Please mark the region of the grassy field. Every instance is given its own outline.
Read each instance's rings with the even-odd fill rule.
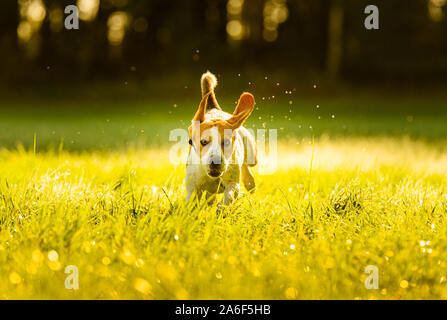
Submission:
[[[258,106],[247,127],[278,129],[278,169],[274,175],[255,174],[260,188],[254,195],[244,194],[221,215],[216,214],[216,204],[208,205],[201,201],[196,208],[185,205],[184,166],[169,163],[169,130],[186,127],[197,103],[166,104],[142,101],[126,109],[118,102],[90,105],[87,101],[78,107],[50,105],[42,109],[42,102],[29,105],[22,102],[4,103],[0,122],[0,298],[192,299],[380,299],[447,298],[447,159],[447,113],[442,99],[298,99],[273,101],[258,100]],[[79,271],[79,290],[66,290],[64,267],[75,265]],[[364,283],[367,265],[375,265],[379,271],[379,289],[366,289]]]

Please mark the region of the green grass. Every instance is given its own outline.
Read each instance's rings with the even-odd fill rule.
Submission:
[[[169,129],[187,126],[194,107],[186,103],[175,106],[159,103],[160,111],[151,112],[144,102],[125,110],[117,103],[104,111],[83,105],[79,110],[56,108],[39,111],[31,106],[25,109],[12,107],[0,118],[0,219],[0,298],[46,298],[227,299],[370,299],[447,298],[447,183],[447,144],[446,115],[439,107],[441,102],[432,99],[409,102],[376,99],[364,104],[354,99],[313,101],[294,99],[293,104],[260,102],[247,126],[279,128],[279,166],[274,176],[255,173],[259,188],[254,195],[244,194],[220,215],[216,213],[216,204],[207,205],[201,200],[195,208],[184,203],[184,166],[169,163]],[[366,290],[364,268],[372,264],[379,268],[379,290]],[[79,268],[79,290],[67,290],[64,285],[68,264]],[[34,152],[34,133],[37,138]]]
[[[138,99],[127,102],[122,100],[97,99],[59,100],[45,99],[38,101],[26,99],[15,99],[1,103],[0,111],[0,146],[10,149],[21,145],[31,149],[36,133],[39,150],[58,150],[62,145],[64,150],[72,151],[89,150],[110,150],[134,148],[149,146],[168,146],[169,131],[175,128],[187,128],[198,105],[197,99],[171,97],[168,101]],[[445,98],[381,98],[366,96],[343,98],[300,98],[296,96],[282,95],[272,99],[262,100],[262,96],[257,97],[257,106],[246,126],[252,128],[276,128],[280,139],[298,138],[327,135],[333,137],[364,136],[408,136],[412,138],[432,141],[447,139]],[[221,106],[227,111],[233,111],[235,101],[221,99]]]

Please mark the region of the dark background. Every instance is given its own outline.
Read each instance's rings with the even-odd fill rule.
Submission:
[[[222,73],[265,74],[300,82],[322,81],[372,85],[416,86],[444,83],[447,79],[447,9],[444,0],[378,0],[374,1],[352,0],[224,0],[198,0],[178,1],[156,0],[145,1],[129,0],[23,0],[17,1],[7,0],[0,3],[0,83],[11,88],[55,84],[84,84],[96,81],[134,81],[141,84],[149,79],[194,78],[207,68]],[[90,3],[99,2],[99,8],[89,21],[80,19],[80,30],[66,30],[63,26],[63,7],[81,2]],[[116,11],[125,13],[127,17],[122,40],[111,42],[108,35],[112,26],[110,19]],[[367,31],[363,25],[366,17],[364,10],[368,4],[377,5],[380,11],[380,29]],[[227,26],[232,19],[243,26],[243,31],[234,38],[229,34]],[[18,28],[23,22],[25,36],[18,36]],[[26,35],[27,23],[32,26],[32,35]],[[44,8],[44,17],[40,8],[24,9],[36,5]],[[273,29],[270,33],[265,28]]]
[[[443,0],[200,0],[177,1],[156,0],[5,0],[0,2],[0,147],[13,148],[20,145],[33,150],[36,140],[38,148],[79,150],[116,148],[152,144],[167,145],[170,129],[187,128],[200,100],[200,75],[208,69],[218,75],[220,83],[215,92],[223,109],[231,112],[241,91],[249,91],[255,95],[257,106],[246,125],[253,128],[275,128],[279,130],[279,138],[340,137],[365,136],[408,137],[430,141],[444,140],[447,136],[447,1]],[[80,30],[65,30],[63,9],[68,5],[78,5],[80,17]],[[380,11],[380,30],[365,30],[365,6],[375,4]]]

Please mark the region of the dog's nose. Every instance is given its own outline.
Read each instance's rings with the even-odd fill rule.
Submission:
[[[217,157],[213,157],[212,159],[211,157],[210,164],[210,168],[213,169],[219,169],[221,167],[222,163],[221,159]]]

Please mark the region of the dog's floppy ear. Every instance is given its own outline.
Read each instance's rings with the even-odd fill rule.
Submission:
[[[208,99],[212,92],[213,91],[211,91],[204,96],[201,101],[197,111],[192,121],[198,121],[203,122],[205,118],[205,115],[206,107],[208,103]]]
[[[231,129],[236,129],[242,126],[247,118],[249,117],[253,110],[255,105],[255,100],[253,95],[249,93],[243,93],[240,97],[238,104],[231,118],[227,120],[228,123]]]

